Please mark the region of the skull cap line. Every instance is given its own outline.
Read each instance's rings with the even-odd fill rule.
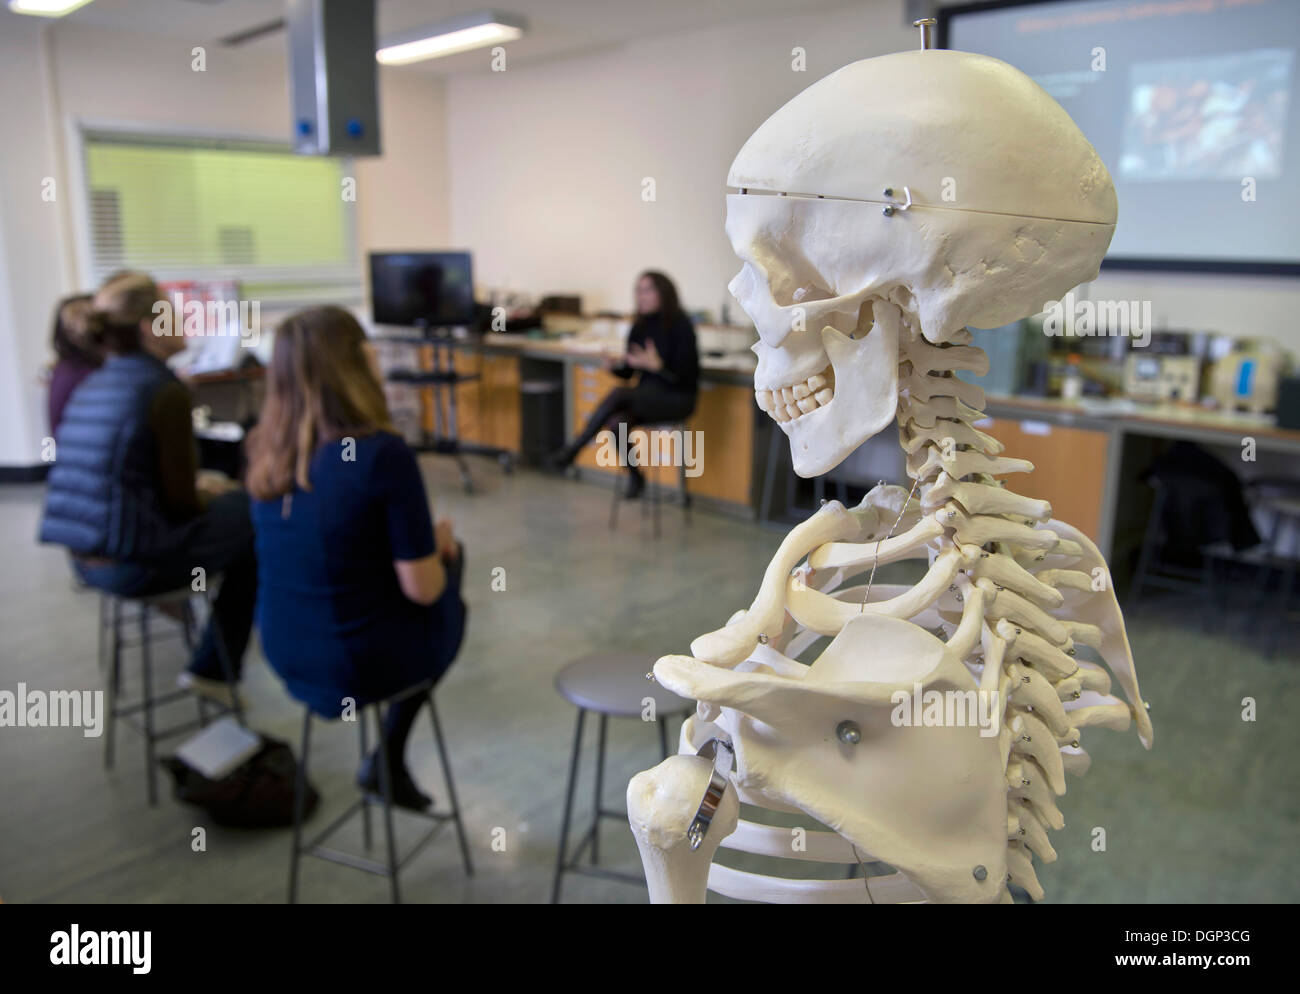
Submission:
[[[728,187],[726,196],[762,196],[783,197],[797,200],[802,199],[877,206],[898,206],[897,201],[847,197],[808,193],[768,190],[751,187],[739,188]],[[907,210],[952,211],[973,214],[984,214],[1033,220],[1043,220],[1114,227],[1113,222],[1057,217],[959,207],[949,205],[924,203],[913,199]]]
[[[913,190],[934,190],[956,180],[958,202],[972,209],[1037,218],[1066,218],[1114,225],[1118,206],[1109,174],[1096,152],[1062,106],[1026,74],[999,59],[947,49],[895,53],[850,63],[804,89],[764,121],[741,147],[729,170],[726,186],[737,188],[806,191],[813,196],[871,200],[905,178]]]

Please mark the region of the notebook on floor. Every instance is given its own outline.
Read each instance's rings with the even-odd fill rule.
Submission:
[[[234,718],[227,717],[215,722],[182,743],[176,751],[176,757],[210,780],[220,780],[258,752],[263,744],[260,736],[239,724]]]

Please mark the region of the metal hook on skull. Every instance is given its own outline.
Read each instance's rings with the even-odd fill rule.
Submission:
[[[905,195],[905,203],[901,204],[888,204],[883,208],[882,213],[886,216],[891,216],[896,213],[905,211],[911,208],[913,202],[909,187],[905,186],[902,188]],[[884,196],[891,197],[895,195],[892,187],[886,187],[883,192]]]

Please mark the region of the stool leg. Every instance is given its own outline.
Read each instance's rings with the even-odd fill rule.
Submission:
[[[105,670],[107,662],[108,633],[110,629],[109,595],[101,593],[99,599],[99,622],[97,648],[98,652],[98,665],[101,672]]]
[[[608,716],[602,713],[599,718],[597,763],[595,774],[592,832],[591,861],[592,865],[598,864],[601,801],[603,792],[603,774],[604,774]]]
[[[145,755],[149,804],[155,807],[158,801],[155,762],[155,743],[153,681],[149,623],[150,608],[142,603],[140,607],[139,622],[141,645]]]
[[[104,752],[104,764],[106,769],[113,769],[115,757],[115,734],[118,706],[117,702],[120,685],[121,631],[121,601],[112,596],[109,606],[111,630],[111,638],[106,687],[107,707]]]
[[[361,811],[364,847],[369,851],[372,846],[372,836],[369,797],[363,791]],[[361,762],[364,764],[369,754],[367,738],[367,731],[366,708],[362,707],[358,712],[360,751]],[[378,731],[382,736],[382,728]]]
[[[578,772],[585,715],[585,709],[578,708],[577,718],[566,789],[566,795],[556,867],[551,899],[552,904],[559,903],[562,875],[565,868],[568,838]]]
[[[182,633],[185,646],[188,652],[192,655],[195,645],[195,635],[196,621],[191,599],[186,599],[182,605]],[[199,717],[200,727],[206,727],[208,722],[207,699],[201,695],[194,695]]]
[[[656,714],[656,723],[658,727],[662,756],[663,760],[669,758],[668,745],[668,716],[660,715]]]
[[[385,722],[376,704],[376,725],[380,759],[380,781],[383,800],[387,855],[392,901],[395,905],[401,903],[392,810],[392,790],[390,760],[386,738],[383,733]]]
[[[679,480],[680,498],[682,502],[684,519],[686,524],[689,525],[691,520],[691,500],[687,485],[687,474],[686,470],[685,459],[680,459],[679,474]]]
[[[1203,557],[1202,576],[1202,586],[1205,593],[1206,601],[1203,622],[1203,630],[1207,633],[1212,633],[1217,627],[1217,606],[1215,567],[1215,558],[1205,553]]]
[[[233,665],[219,625],[210,609],[208,623],[213,635],[214,644],[225,680],[231,689],[233,704],[232,710],[238,722],[241,726],[245,724],[242,702],[234,672]]]
[[[192,652],[194,648],[196,621],[192,601],[187,599],[181,605],[182,616],[181,620],[183,641],[187,650]]]
[[[473,868],[468,845],[467,836],[463,825],[459,803],[454,784],[450,763],[441,728],[440,721],[435,706],[433,693],[431,689],[427,696],[428,706],[435,740],[445,781],[448,789],[449,802],[467,876],[473,876]]]
[[[1286,623],[1288,609],[1295,585],[1296,573],[1295,562],[1290,562],[1285,569],[1282,577],[1277,620],[1277,624],[1268,627],[1268,632],[1265,650],[1265,659],[1272,659],[1276,653],[1278,644],[1280,631]]]
[[[306,707],[301,742],[301,752],[295,778],[294,799],[293,830],[288,898],[288,903],[297,904],[299,867],[301,855],[301,840],[305,798],[312,715],[311,709]]]
[[[778,459],[781,455],[781,444],[786,436],[777,426],[772,425],[768,456],[764,472],[764,481],[760,505],[759,520],[764,522],[770,520],[772,498],[775,485],[775,479]]]
[[[1166,499],[1164,487],[1155,486],[1155,496],[1141,546],[1138,562],[1131,582],[1127,600],[1126,608],[1131,608],[1137,603],[1143,586],[1154,561],[1156,545],[1159,537]]]

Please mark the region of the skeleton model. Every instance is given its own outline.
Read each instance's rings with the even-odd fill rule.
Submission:
[[[1066,112],[1028,77],[997,59],[925,48],[853,63],[808,88],[766,121],[742,148],[730,171],[726,230],[744,267],[730,286],[759,329],[756,400],[789,437],[795,471],[806,477],[825,473],[896,418],[912,488],[878,485],[852,510],[832,501],[788,534],[770,563],[752,605],[691,645],[692,656],[664,656],[653,669],[659,683],[700,703],[683,728],[679,753],[628,784],[629,815],[654,902],[703,902],[706,889],[747,900],[800,903],[1011,902],[1010,883],[1041,898],[1031,858],[1055,859],[1047,832],[1064,824],[1055,799],[1091,762],[1079,739],[1089,726],[1136,730],[1148,749],[1153,736],[1118,606],[1098,548],[1075,528],[1052,519],[1048,503],[1015,494],[997,478],[1033,470],[978,428],[984,393],[953,373],[988,369],[966,326],[997,327],[1031,314],[1096,274],[1116,221],[1116,199],[1107,170]],[[718,845],[752,854],[872,867],[864,879],[794,880],[711,865]],[[926,559],[929,570],[916,586],[873,584],[876,566],[907,559]],[[740,802],[804,818],[802,830],[740,820]],[[832,640],[810,665],[798,660],[822,635]],[[991,723],[970,720],[985,705]],[[1111,695],[1112,674],[1126,699]]]

